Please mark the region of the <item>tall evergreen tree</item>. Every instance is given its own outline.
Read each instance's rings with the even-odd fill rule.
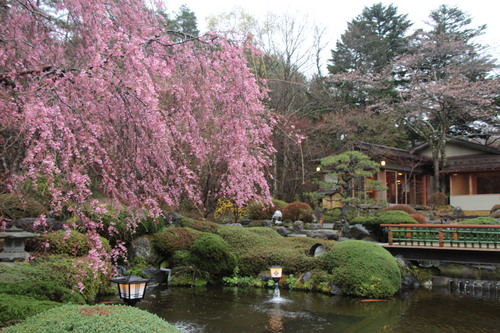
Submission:
[[[406,15],[397,14],[397,8],[392,5],[386,7],[379,3],[369,7],[365,7],[362,13],[349,23],[346,32],[341,36],[341,40],[337,42],[336,49],[332,51],[331,65],[327,66],[330,74],[345,73],[359,71],[363,73],[378,73],[397,55],[402,53],[406,48],[406,42],[405,35],[411,24]]]

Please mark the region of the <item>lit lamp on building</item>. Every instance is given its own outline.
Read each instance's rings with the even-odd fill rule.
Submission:
[[[321,171],[321,167],[319,166],[316,167],[316,172],[320,172]]]
[[[386,161],[384,160],[383,159],[380,163],[381,166],[385,166],[386,165]]]
[[[282,275],[282,271],[283,267],[279,266],[273,266],[269,267],[271,273],[271,277],[272,279],[275,283],[276,284],[278,283]]]
[[[124,300],[128,305],[135,306],[135,304],[144,298],[145,292],[146,287],[149,280],[145,279],[132,275],[128,276],[124,276],[116,277],[109,280],[112,282],[117,283],[118,287],[119,293],[120,298]]]

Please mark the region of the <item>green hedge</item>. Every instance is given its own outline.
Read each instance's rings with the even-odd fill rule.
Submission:
[[[462,221],[458,224],[465,225],[491,225],[500,224],[500,223],[497,219],[490,217],[477,217],[475,218],[467,219],[463,221]]]
[[[83,256],[87,254],[91,248],[91,244],[89,244],[89,236],[81,233],[75,230],[70,231],[68,238],[65,230],[61,230],[44,234],[39,237],[27,241],[26,247],[29,252],[44,252],[56,255],[65,255],[78,257],[79,256]],[[100,237],[101,242],[110,253],[111,248],[107,239]],[[46,249],[45,245],[47,242],[49,246]]]
[[[367,226],[373,225],[388,224],[417,224],[418,222],[407,213],[402,211],[394,210],[388,210],[382,212],[375,216],[365,216],[357,217],[353,218],[350,222],[352,224],[361,224]]]
[[[4,333],[30,333],[34,332],[45,333],[80,332],[81,333],[121,333],[125,332],[144,333],[158,332],[173,333],[179,333],[181,331],[157,316],[148,312],[129,306],[107,306],[103,305],[93,306],[71,305],[66,305],[58,308],[51,309],[33,316],[18,324],[4,329]]]
[[[61,303],[50,301],[41,301],[27,296],[6,294],[0,293],[0,326],[5,326],[19,321],[52,308],[61,306]]]
[[[230,245],[221,237],[215,234],[206,233],[195,241],[191,249],[192,263],[198,268],[209,273],[211,277],[215,280],[221,279],[224,276],[230,275],[233,271],[237,264],[237,259],[236,254],[232,253]]]
[[[401,273],[397,262],[388,251],[376,244],[368,242],[351,240],[336,243],[331,250],[319,257],[322,261],[326,270],[332,274],[332,283],[339,286],[344,293],[348,295],[363,297],[384,298],[394,295],[401,288]]]

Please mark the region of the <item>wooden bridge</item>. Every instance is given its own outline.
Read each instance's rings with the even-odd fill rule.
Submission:
[[[466,225],[444,224],[385,224],[380,226],[388,228],[388,243],[381,245],[394,255],[402,255],[406,260],[440,261],[463,263],[494,264],[500,264],[500,225]]]

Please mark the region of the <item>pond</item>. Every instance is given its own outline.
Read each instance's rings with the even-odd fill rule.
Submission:
[[[391,300],[383,301],[353,299],[346,297],[333,297],[328,295],[298,291],[280,290],[281,294],[279,298],[273,297],[273,291],[265,289],[219,288],[196,289],[192,288],[174,288],[159,287],[152,289],[148,289],[146,298],[137,305],[140,308],[156,314],[186,333],[277,333],[348,332],[500,332],[500,293],[494,290],[483,294],[453,294],[444,289],[429,290],[423,289],[403,293]]]

